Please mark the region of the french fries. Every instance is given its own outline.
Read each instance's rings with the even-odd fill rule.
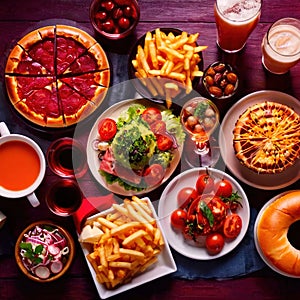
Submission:
[[[92,227],[97,226],[102,233],[97,240],[88,238],[86,240],[81,237],[80,242],[84,243],[88,243],[92,245],[92,250],[86,257],[93,267],[96,273],[97,279],[100,283],[105,285],[107,289],[112,289],[131,280],[136,275],[144,271],[157,261],[157,257],[164,247],[164,242],[161,231],[158,227],[147,200],[141,199],[133,195],[132,200],[125,199],[123,205],[113,204],[113,212],[87,221],[84,227]]]
[[[175,36],[171,31],[168,35],[157,28],[154,33],[147,32],[145,38],[144,49],[140,44],[138,47],[136,57],[132,60],[132,64],[135,70],[136,77],[139,78],[143,85],[147,87],[151,94],[155,97],[159,96],[164,97],[168,108],[172,105],[172,101],[180,92],[183,87],[188,95],[193,90],[192,82],[195,77],[200,77],[204,74],[199,69],[198,65],[201,59],[199,53],[207,48],[207,46],[197,46],[196,42],[199,36],[198,33],[188,35],[187,31]],[[177,87],[173,88],[175,84]]]

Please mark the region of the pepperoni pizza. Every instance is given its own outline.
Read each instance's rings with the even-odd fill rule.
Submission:
[[[36,124],[46,127],[62,127],[74,124],[91,114],[101,103],[106,95],[110,82],[110,69],[106,55],[101,46],[87,33],[77,28],[64,25],[42,27],[29,33],[17,43],[9,54],[5,70],[5,79],[8,96],[15,109],[27,119]]]

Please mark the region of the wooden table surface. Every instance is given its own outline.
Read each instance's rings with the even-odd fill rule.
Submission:
[[[157,27],[175,27],[193,33],[200,32],[199,44],[208,45],[208,49],[203,53],[204,67],[216,60],[222,60],[232,63],[239,71],[241,83],[241,88],[237,97],[239,98],[253,92],[263,90],[274,90],[283,92],[300,99],[300,63],[288,73],[280,76],[267,73],[262,66],[260,46],[263,36],[272,22],[287,16],[296,18],[300,16],[300,2],[284,0],[264,0],[260,22],[248,40],[246,47],[239,54],[229,55],[219,50],[216,44],[216,29],[213,12],[213,0],[189,0],[185,1],[173,0],[140,0],[141,18],[134,35],[119,48],[99,40],[113,63],[113,72],[112,85],[118,84],[120,79],[127,80],[127,71],[123,68],[131,44],[144,33]],[[7,246],[7,253],[0,256],[0,299],[95,299],[99,297],[78,243],[76,243],[76,257],[68,273],[62,279],[50,284],[39,284],[26,279],[18,269],[13,254],[13,244],[20,231],[28,224],[39,219],[51,219],[69,229],[76,240],[76,233],[72,218],[57,217],[50,213],[43,200],[48,186],[53,181],[57,179],[47,167],[45,178],[36,193],[41,200],[41,206],[32,208],[25,198],[11,200],[0,196],[0,210],[8,217],[5,226],[0,232],[0,236],[9,233],[10,238],[0,239],[1,248],[5,248],[2,241],[11,240],[11,244]],[[241,299],[300,299],[299,280],[283,277],[266,267],[261,270],[236,279],[221,281],[200,279],[189,281],[164,277],[117,296],[111,299]],[[94,34],[89,21],[89,8],[90,0],[29,0],[25,1],[11,0],[1,0],[0,19],[0,78],[2,83],[6,57],[12,43],[31,27],[50,19],[66,19],[74,21]],[[0,121],[5,121],[12,132],[25,134],[37,141],[45,153],[52,140],[59,137],[30,129],[11,108],[6,98],[5,87],[2,87],[0,102]],[[268,191],[254,188],[241,183],[249,199],[250,205],[259,210],[267,200],[285,190],[300,188],[299,180],[292,185],[283,189]],[[89,196],[98,196],[106,193],[87,172],[84,181]],[[226,107],[222,107],[221,115],[224,116],[231,103]],[[65,132],[60,135],[72,136],[72,132]],[[155,195],[159,198],[160,189]]]

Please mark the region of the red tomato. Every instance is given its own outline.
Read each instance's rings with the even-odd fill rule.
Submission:
[[[172,227],[176,229],[180,229],[182,230],[184,229],[186,225],[187,215],[186,211],[185,211],[181,209],[176,209],[176,210],[172,212],[171,217],[171,223]]]
[[[205,241],[206,247],[209,253],[214,255],[220,253],[223,248],[225,243],[224,238],[220,233],[212,233],[208,235],[207,236]]]
[[[161,120],[162,120],[162,117],[161,112],[158,108],[152,107],[148,107],[150,108],[146,108],[142,114],[142,116],[143,120],[147,122],[150,125],[156,121]]]
[[[161,182],[164,177],[165,171],[163,167],[159,164],[152,164],[146,169],[143,175],[144,180],[148,187],[149,186],[153,186]]]
[[[214,189],[214,191],[217,196],[224,197],[226,198],[231,196],[232,192],[232,186],[230,182],[228,180],[222,179],[222,180],[216,183]]]
[[[158,149],[162,151],[166,151],[172,148],[173,144],[173,142],[172,138],[165,134],[157,134],[156,137],[157,141],[157,145]]]
[[[164,121],[160,120],[153,122],[150,126],[151,131],[155,134],[161,133],[165,133],[166,131],[166,123]]]
[[[104,118],[106,119],[101,120],[98,125],[98,130],[101,140],[106,141],[108,141],[114,137],[117,131],[117,127],[116,122],[112,119],[108,118]]]
[[[130,24],[130,23],[129,19],[125,17],[121,17],[118,21],[119,28],[120,26],[122,29],[126,29],[129,28]]]
[[[210,175],[206,174],[203,174],[199,176],[196,183],[196,189],[199,194],[201,194],[205,193],[205,194],[209,193],[213,190],[214,186],[214,180]]]
[[[237,214],[231,214],[226,217],[225,222],[223,228],[224,235],[229,238],[235,238],[238,236],[241,231],[242,227],[242,221],[241,217]]]
[[[178,207],[182,209],[187,208],[188,208],[191,203],[198,197],[198,193],[197,192],[194,188],[190,187],[185,187],[180,190],[177,195],[177,199]]]

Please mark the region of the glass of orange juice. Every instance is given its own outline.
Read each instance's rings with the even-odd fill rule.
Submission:
[[[214,13],[216,22],[217,32],[217,43],[220,48],[224,51],[230,53],[234,53],[242,50],[245,45],[248,38],[252,32],[255,28],[259,21],[261,12],[262,0],[216,0],[214,7]]]
[[[262,62],[265,68],[272,73],[277,74],[283,74],[288,72],[290,68],[297,64],[300,60],[300,20],[293,18],[284,18],[279,20],[272,24],[268,31],[265,35],[262,42]]]

